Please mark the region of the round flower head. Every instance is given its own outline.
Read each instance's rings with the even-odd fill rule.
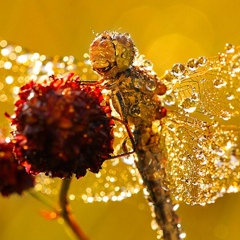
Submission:
[[[16,126],[16,130],[14,134],[15,144],[15,154],[22,165],[25,165],[28,172],[35,174],[42,172],[49,176],[62,178],[66,177],[70,177],[75,173],[77,178],[85,175],[87,169],[95,173],[99,171],[104,160],[108,159],[113,151],[112,143],[113,139],[112,129],[113,123],[110,117],[110,109],[108,101],[104,101],[101,91],[98,87],[83,85],[76,78],[71,79],[73,74],[69,74],[66,78],[58,78],[51,76],[47,82],[39,83],[32,81],[20,88],[19,99],[16,103],[15,116],[11,123]]]
[[[22,194],[23,191],[28,189],[34,186],[34,177],[26,172],[25,168],[23,166],[19,165],[14,156],[13,151],[13,143],[11,142],[6,141],[4,138],[0,138],[0,191],[3,197],[4,196],[8,196],[11,194],[15,193]]]

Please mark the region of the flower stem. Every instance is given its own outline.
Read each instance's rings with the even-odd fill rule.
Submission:
[[[42,195],[34,191],[29,190],[28,192],[27,190],[27,193],[37,200],[39,201],[46,206],[52,210],[57,213],[57,211],[55,207],[54,207],[52,202],[48,201],[50,200],[43,197],[42,196]]]
[[[66,179],[63,179],[59,198],[59,203],[61,208],[60,213],[61,216],[72,231],[76,236],[78,240],[89,240],[89,239],[80,227],[76,221],[72,213],[71,213],[69,204],[67,199],[67,195],[68,191],[71,181],[72,180],[68,178],[64,178]]]

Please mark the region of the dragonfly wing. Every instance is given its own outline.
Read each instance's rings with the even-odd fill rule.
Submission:
[[[163,101],[166,106],[172,107],[176,107],[178,112],[185,114],[196,112],[209,117],[207,118],[219,118],[224,120],[228,120],[234,116],[238,116],[240,112],[240,47],[234,47],[233,45],[231,50],[227,49],[225,53],[219,53],[218,56],[210,58],[201,57],[197,59],[191,59],[185,64],[175,64],[171,70],[167,71],[161,80],[167,85],[168,89]]]
[[[30,80],[43,80],[48,79],[48,76],[53,74],[58,75],[65,75],[70,72],[74,72],[74,73],[79,75],[83,80],[87,79],[91,79],[96,80],[98,77],[94,74],[92,70],[89,62],[87,58],[83,61],[78,61],[75,57],[71,56],[55,56],[51,57],[43,54],[26,49],[21,46],[7,41],[3,39],[0,39],[0,107],[2,115],[1,119],[1,128],[6,131],[10,130],[5,128],[10,124],[3,116],[4,113],[7,112],[11,115],[13,113],[14,103],[15,102],[19,87],[21,86]]]
[[[5,129],[6,135],[12,130],[8,129],[9,122],[4,116],[4,112],[13,113],[14,106],[19,88],[24,84],[30,80],[34,80],[39,81],[47,79],[49,75],[65,75],[72,72],[80,76],[81,80],[91,79],[95,82],[99,77],[93,72],[87,55],[85,60],[79,62],[74,56],[55,56],[51,57],[40,53],[31,51],[13,43],[8,42],[4,39],[0,39],[0,92],[1,126],[1,130]],[[102,170],[97,174],[88,173],[87,176],[79,180],[74,180],[70,192],[72,199],[80,198],[87,202],[95,201],[120,200],[129,196],[134,193],[139,191],[140,187],[136,171],[133,167],[133,163],[125,164],[127,156],[123,160],[118,158],[107,161],[103,164]],[[36,183],[35,190],[50,195],[57,195],[61,180],[50,178],[41,173],[36,179]],[[117,129],[116,132],[122,132],[118,129]],[[118,126],[122,129],[124,127]]]
[[[120,201],[126,198],[131,197],[132,194],[138,193],[141,188],[139,181],[138,173],[135,167],[130,164],[126,164],[122,159],[112,159],[104,162],[101,169],[98,174],[94,174],[89,171],[83,178],[79,179],[74,178],[71,187],[69,191],[69,196],[70,200],[81,200],[87,203],[98,202],[116,201]],[[36,177],[36,181],[35,190],[50,196],[57,195],[60,188],[61,179],[54,178],[50,178],[44,175],[45,174],[41,174]]]
[[[239,191],[240,177],[240,127],[211,124],[197,119],[184,116],[172,113],[165,120],[162,135],[165,141],[165,153],[167,157],[166,176],[167,187],[171,189],[172,193],[176,199],[191,204],[200,204],[213,203],[219,197],[228,192],[235,192]]]
[[[172,191],[175,198],[190,204],[202,204],[211,203],[226,192],[235,192],[239,190],[240,164],[240,80],[240,49],[228,44],[225,52],[216,57],[207,59],[202,57],[198,59],[190,59],[186,65],[177,64],[163,76],[162,81],[167,84],[169,89],[164,97],[163,102],[168,110],[168,115],[163,122],[162,136],[164,137],[165,145],[165,149],[168,161],[166,170],[167,174],[167,182],[168,186]]]

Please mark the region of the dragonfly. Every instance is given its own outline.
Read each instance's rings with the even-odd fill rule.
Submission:
[[[224,51],[213,58],[200,57],[196,59],[191,59],[185,64],[177,63],[161,77],[157,76],[150,61],[146,60],[144,56],[139,54],[129,35],[115,32],[105,32],[94,40],[90,47],[90,61],[86,58],[84,63],[78,62],[74,57],[52,58],[36,53],[32,53],[12,44],[8,44],[5,40],[0,41],[1,53],[0,67],[4,70],[6,85],[15,82],[10,95],[5,92],[1,93],[0,98],[2,102],[10,100],[5,97],[12,96],[17,92],[17,85],[32,78],[40,78],[53,73],[58,74],[63,74],[67,71],[73,71],[82,76],[83,81],[87,79],[93,79],[92,83],[105,86],[106,94],[111,96],[113,113],[129,126],[132,132],[132,136],[128,136],[121,124],[116,123],[115,134],[115,154],[118,155],[124,149],[126,157],[105,162],[102,171],[95,176],[90,176],[92,184],[87,187],[86,191],[80,194],[82,199],[88,202],[113,200],[118,201],[137,193],[144,184],[148,198],[152,203],[157,224],[160,226],[164,239],[181,239],[185,237],[175,211],[174,202],[182,201],[192,205],[197,204],[204,205],[213,202],[224,194],[239,191],[240,129],[239,123],[240,101],[240,48],[230,44],[226,44]],[[53,195],[55,191],[53,180],[41,175],[35,189]],[[134,153],[128,156],[126,148],[134,148]],[[131,139],[134,146],[128,146],[128,141],[121,141],[126,138]],[[91,70],[91,66],[101,76],[100,80]],[[117,176],[117,172],[121,172],[121,176]]]

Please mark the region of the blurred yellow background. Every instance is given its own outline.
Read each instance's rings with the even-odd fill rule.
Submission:
[[[156,72],[160,75],[167,69],[177,62],[185,62],[188,58],[203,55],[208,56],[215,55],[222,50],[226,41],[238,45],[240,44],[240,6],[237,0],[220,1],[216,0],[209,1],[171,0],[173,1],[153,0],[144,1],[140,0],[85,1],[75,0],[32,0],[18,1],[10,0],[6,1],[0,0],[0,37],[20,45],[30,50],[51,56],[56,55],[73,55],[81,61],[96,33],[106,30],[113,30],[130,33],[140,52],[146,55],[154,64]],[[150,211],[141,193],[121,202],[84,204],[73,200],[72,205],[78,221],[93,240],[148,240],[156,238],[155,232],[151,230],[150,224],[151,220]],[[220,199],[214,204],[203,207],[199,206],[190,207],[182,203],[178,212],[181,217],[183,227],[187,234],[187,239],[196,240],[240,240],[240,194],[230,194]],[[14,196],[7,199],[0,198],[0,240],[6,240],[53,239],[64,240],[68,238],[62,227],[55,221],[49,221],[40,216],[40,211],[46,208],[28,195],[22,197]]]

